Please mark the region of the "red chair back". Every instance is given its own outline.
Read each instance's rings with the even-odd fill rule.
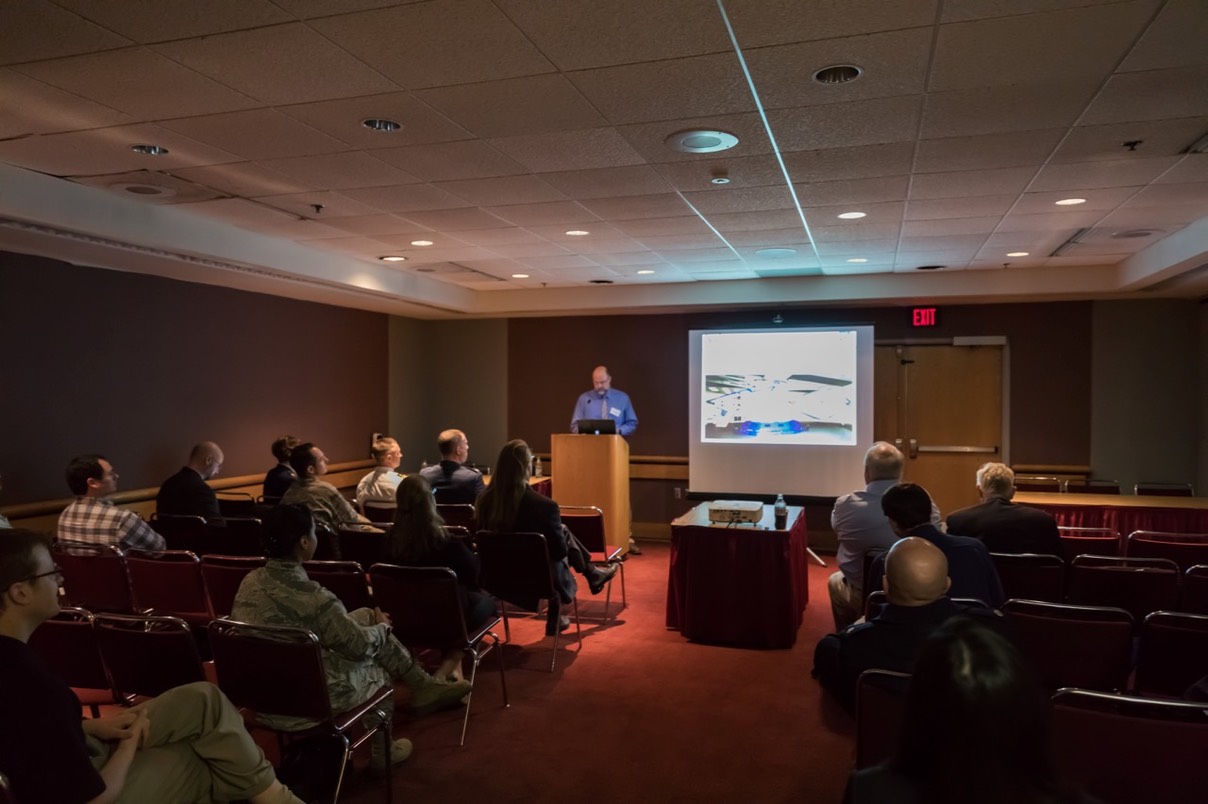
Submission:
[[[470,642],[465,623],[459,583],[456,575],[451,569],[442,567],[409,567],[378,563],[369,569],[375,599],[382,610],[390,615],[394,632],[405,645],[418,647],[446,649],[465,645]]]
[[[1112,480],[1084,480],[1070,479],[1065,482],[1065,492],[1073,494],[1089,494],[1120,495],[1119,482]]]
[[[364,516],[374,523],[387,526],[393,523],[397,505],[394,503],[367,501],[362,505]]]
[[[58,677],[71,687],[92,690],[112,690],[111,682],[101,657],[93,624],[93,615],[83,609],[75,607],[63,607],[55,617],[42,623],[31,635],[28,645]]]
[[[262,536],[262,520],[254,517],[233,517],[225,519],[221,524],[212,523],[207,526],[206,538],[203,555],[217,554],[227,556],[241,556],[258,557],[263,555]]]
[[[216,495],[219,511],[224,518],[241,517],[253,517],[256,510],[256,500],[249,492],[217,491]]]
[[[234,599],[243,580],[252,570],[265,566],[267,560],[263,557],[216,555],[202,556],[200,562],[201,570],[211,610],[217,618],[230,615]]]
[[[545,538],[541,533],[523,532],[514,533],[479,531],[476,537],[480,562],[480,586],[497,598],[530,610],[535,609],[534,602],[557,596]]]
[[[1125,609],[1069,605],[1038,601],[1008,600],[1001,608],[1023,658],[1032,667],[1039,682],[1050,690],[1071,686],[1108,691],[1125,689],[1131,668],[1133,619]]]
[[[174,616],[203,628],[215,617],[209,603],[198,557],[189,551],[170,550],[154,553],[130,550],[126,558],[134,601],[138,610],[161,615]]]
[[[94,621],[97,643],[113,684],[115,695],[119,697],[141,696],[154,697],[174,687],[206,679],[196,639],[188,624],[180,618],[165,616],[130,616],[97,614]]]
[[[593,506],[560,506],[560,513],[563,524],[573,533],[592,554],[592,561],[609,561],[620,555],[621,549],[618,545],[608,543],[606,537],[604,514],[600,508]]]
[[[464,527],[473,532],[475,525],[475,507],[470,504],[437,504],[438,512],[447,525]]]
[[[1175,563],[1166,559],[1111,557],[1082,555],[1075,558],[1071,566],[1068,598],[1070,603],[1097,606],[1115,606],[1130,612],[1138,625],[1152,611],[1176,609],[1178,596],[1179,570]]]
[[[1013,598],[1063,603],[1066,567],[1065,563],[1059,556],[1040,554],[1014,554],[990,553],[1007,599]]]
[[[1201,615],[1171,612],[1154,612],[1147,616],[1142,625],[1135,686],[1137,692],[1147,695],[1161,695],[1179,698],[1196,682],[1208,674],[1208,615]]]
[[[1090,528],[1059,526],[1058,528],[1063,550],[1062,557],[1069,566],[1076,556],[1085,554],[1115,556],[1120,554],[1120,537],[1114,530],[1103,528]]]
[[[1188,483],[1139,482],[1138,482],[1134,486],[1134,494],[1141,496],[1161,496],[1190,497],[1194,496],[1194,490],[1192,485]]]
[[[134,613],[134,607],[124,555],[117,546],[83,543],[60,540],[53,545],[52,552],[55,563],[63,569],[65,602],[95,612]]]
[[[1193,613],[1208,614],[1208,563],[1189,567],[1184,574],[1181,589],[1179,610]]]
[[[1129,556],[1170,559],[1184,571],[1192,566],[1199,564],[1208,564],[1208,534],[1200,533],[1173,533],[1140,530],[1130,533],[1127,538],[1125,554]]]
[[[386,534],[382,532],[350,528],[340,530],[339,535],[341,550],[344,560],[356,562],[362,567],[369,567],[384,560]]]
[[[363,608],[373,608],[374,604],[364,569],[356,561],[303,561],[303,566],[310,579],[326,588],[337,596],[348,611]]]
[[[201,516],[173,515],[155,513],[148,524],[164,538],[167,549],[190,551],[200,555],[206,551],[206,520]]]
[[[909,675],[893,671],[875,669],[864,671],[858,678],[856,688],[856,770],[879,764],[889,759],[895,751],[904,714],[906,690],[910,679]]]

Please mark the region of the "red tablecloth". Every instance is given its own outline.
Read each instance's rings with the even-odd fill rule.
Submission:
[[[1059,526],[1109,528],[1114,530],[1123,538],[1135,530],[1149,530],[1179,533],[1208,533],[1208,501],[1203,498],[1176,498],[1099,495],[1020,492],[1015,496],[1014,501],[1044,510],[1053,515]]]
[[[765,506],[763,520],[755,525],[709,526],[706,503],[673,522],[668,589],[666,623],[691,640],[706,643],[768,648],[788,648],[794,644],[808,598],[807,552],[808,538],[803,508],[791,506],[789,510],[790,529],[774,530],[772,506]]]

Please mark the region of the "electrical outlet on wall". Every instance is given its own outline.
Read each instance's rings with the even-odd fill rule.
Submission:
[[[678,500],[682,499],[683,495],[683,489],[680,487],[674,487],[674,498]]]

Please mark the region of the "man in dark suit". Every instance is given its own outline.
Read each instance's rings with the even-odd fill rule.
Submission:
[[[1062,548],[1058,529],[1054,518],[1048,512],[1011,502],[1015,492],[1013,470],[1001,463],[985,463],[976,474],[981,504],[951,513],[947,520],[947,532],[979,539],[991,553],[1034,553],[1062,555]]]
[[[913,536],[925,539],[940,549],[946,557],[951,585],[948,593],[950,597],[977,599],[995,609],[1005,601],[1001,583],[986,546],[976,539],[944,533],[930,523],[932,502],[926,490],[916,484],[904,483],[895,486],[886,491],[881,501],[882,510],[898,538]],[[868,589],[880,589],[885,569],[885,555],[879,555],[873,560],[866,583]]]
[[[271,447],[272,454],[277,458],[278,464],[268,471],[263,482],[263,494],[267,502],[271,497],[271,503],[275,505],[297,478],[297,474],[289,463],[292,450],[301,443],[300,439],[291,435],[286,435],[275,440]]]
[[[438,465],[422,468],[419,473],[434,489],[436,501],[440,504],[473,504],[485,487],[481,472],[463,465],[468,458],[469,446],[468,439],[462,430],[448,429],[439,434],[438,445],[442,458]]]
[[[163,482],[157,495],[157,513],[162,514],[200,516],[209,519],[221,520],[222,517],[214,491],[205,481],[219,474],[224,458],[222,450],[214,442],[201,442],[193,447],[187,464],[177,473]]]
[[[836,696],[844,706],[852,709],[857,679],[864,670],[876,668],[910,673],[921,645],[937,627],[953,616],[968,613],[984,618],[997,619],[998,615],[990,610],[955,602],[945,595],[950,585],[947,559],[942,551],[925,539],[909,536],[896,542],[887,553],[883,586],[889,602],[876,617],[823,638],[817,645],[814,657],[814,674],[822,685]]]

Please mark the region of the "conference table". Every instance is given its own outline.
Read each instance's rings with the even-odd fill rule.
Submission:
[[[1122,539],[1135,530],[1146,530],[1177,533],[1208,533],[1208,497],[1183,497],[1017,492],[1013,498],[1014,502],[1042,509],[1053,515],[1059,526],[1105,528],[1115,530]]]
[[[760,648],[789,648],[794,644],[808,598],[807,550],[809,544],[803,507],[789,506],[786,529],[775,529],[773,507],[765,504],[761,521],[751,524],[714,524],[709,522],[708,503],[702,503],[671,523],[671,552],[667,596],[666,625],[694,642]]]

